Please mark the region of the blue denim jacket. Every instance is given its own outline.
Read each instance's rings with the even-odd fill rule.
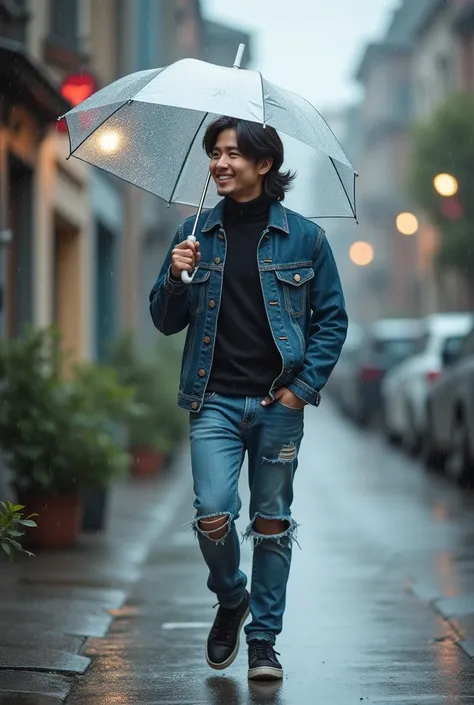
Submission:
[[[268,392],[272,398],[277,387],[286,386],[307,403],[319,405],[320,393],[339,357],[347,333],[347,318],[340,279],[331,249],[322,228],[274,201],[270,209],[268,226],[262,234],[257,253],[262,290],[271,331],[282,358],[282,371]],[[194,217],[185,220],[179,227],[150,296],[150,310],[154,325],[166,336],[188,329],[183,356],[178,400],[179,406],[198,413],[203,403],[213,359],[226,255],[226,236],[223,225],[224,207],[222,200],[213,210],[201,213],[197,231],[201,254],[201,263],[192,283],[188,285],[170,278],[171,250],[191,234]]]

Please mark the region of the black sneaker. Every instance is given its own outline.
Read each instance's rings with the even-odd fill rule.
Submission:
[[[253,640],[249,642],[249,665],[248,678],[252,680],[279,680],[283,678],[283,669],[276,656],[276,653],[271,643],[263,640]]]
[[[208,637],[206,649],[206,659],[209,666],[216,670],[223,670],[232,664],[236,657],[239,649],[240,637],[241,630],[249,614],[249,594],[246,589],[244,598],[239,606],[233,609],[230,609],[219,606],[215,620]]]

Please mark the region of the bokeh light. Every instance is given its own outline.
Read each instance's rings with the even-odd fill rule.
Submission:
[[[350,246],[349,254],[351,261],[355,264],[359,266],[367,266],[373,261],[374,257],[374,250],[372,246],[367,242],[361,241],[357,241]]]
[[[436,176],[433,181],[434,187],[438,194],[444,197],[450,197],[456,194],[458,190],[459,185],[457,179],[453,176],[449,174],[445,173],[441,173]]]
[[[413,213],[407,212],[403,212],[398,215],[396,219],[396,225],[397,229],[401,234],[405,235],[410,236],[414,234],[418,231],[419,226],[419,222],[417,218]]]
[[[110,130],[101,134],[98,141],[100,149],[104,152],[109,154],[114,153],[118,149],[120,142],[120,136],[118,132]]]

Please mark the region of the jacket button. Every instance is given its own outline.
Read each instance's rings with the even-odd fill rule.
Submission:
[[[209,308],[213,309],[214,307],[215,309],[216,304],[217,303],[213,300],[210,300],[209,303]]]
[[[215,264],[220,264],[221,260],[221,258],[220,257],[216,257],[214,260]]]
[[[193,402],[191,405],[191,408],[195,410],[197,409],[199,405],[198,404],[197,402]]]
[[[302,277],[298,274],[296,274],[294,275],[294,279],[296,282],[300,282],[301,278]]]
[[[224,239],[224,234],[220,231],[218,234],[218,238],[220,239]]]
[[[203,340],[203,341],[206,345],[210,343],[211,342],[211,338],[209,336],[205,336]]]
[[[204,369],[200,369],[198,373],[201,378],[205,376],[206,375],[206,371]]]

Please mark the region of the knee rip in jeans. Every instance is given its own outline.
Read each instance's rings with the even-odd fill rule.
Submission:
[[[229,512],[218,512],[213,514],[195,517],[195,519],[191,522],[196,536],[201,535],[207,538],[217,545],[223,545],[231,530],[234,519],[233,515]],[[214,535],[225,529],[224,535],[217,538]]]
[[[297,448],[295,443],[282,444],[282,445],[278,454],[277,458],[268,458],[264,457],[262,461],[272,464],[290,464],[296,460],[297,454]]]
[[[295,520],[288,516],[269,516],[257,512],[254,516],[243,535],[244,540],[249,539],[253,540],[255,547],[266,541],[272,541],[280,545],[284,542],[288,542],[291,547],[294,542],[301,548],[297,540],[297,530],[299,526]],[[260,533],[255,530],[255,523],[258,518],[268,521],[283,521],[287,526],[283,532],[276,534],[266,534]]]

